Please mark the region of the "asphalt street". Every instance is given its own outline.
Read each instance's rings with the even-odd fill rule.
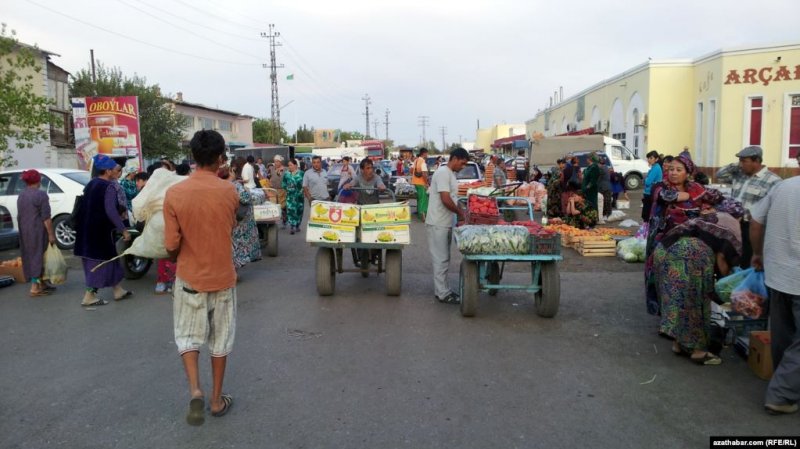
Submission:
[[[656,335],[657,320],[645,312],[642,290],[642,264],[626,264],[614,258],[582,258],[567,248],[561,267],[561,308],[554,319],[537,317],[530,294],[507,292],[481,296],[476,318],[462,318],[457,307],[434,301],[424,225],[412,224],[412,244],[403,253],[403,292],[399,298],[384,295],[384,276],[364,278],[354,273],[337,275],[335,296],[317,296],[313,264],[315,251],[301,236],[280,232],[280,255],[245,266],[238,287],[238,319],[235,349],[229,360],[224,390],[236,397],[232,412],[221,418],[207,417],[203,427],[189,427],[184,420],[189,398],[183,371],[173,340],[171,297],[154,295],[155,267],[142,279],[123,283],[136,294],[130,299],[91,309],[80,308],[83,274],[73,256],[68,280],[53,296],[31,299],[24,284],[0,289],[0,390],[4,399],[0,411],[0,448],[577,448],[704,448],[712,435],[798,435],[800,416],[769,417],[762,409],[766,381],[758,379],[731,347],[724,350],[722,366],[700,367],[670,351],[670,342]],[[454,247],[450,273],[450,284],[457,287],[460,256]],[[208,353],[201,353],[203,385],[210,394]],[[507,273],[507,279],[524,279],[528,272],[521,269]],[[17,255],[14,251],[0,253],[0,260]],[[110,299],[111,291],[101,291],[100,296]]]

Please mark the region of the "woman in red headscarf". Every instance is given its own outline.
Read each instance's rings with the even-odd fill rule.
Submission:
[[[48,194],[39,188],[41,184],[41,174],[35,170],[27,170],[22,173],[21,178],[27,186],[20,194],[17,201],[18,225],[20,232],[20,239],[21,255],[23,263],[23,272],[26,278],[31,281],[30,297],[43,296],[49,294],[55,287],[41,279],[44,267],[44,255],[48,244],[55,244],[56,240],[52,222]]]

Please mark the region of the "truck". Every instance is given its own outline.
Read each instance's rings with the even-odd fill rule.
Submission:
[[[649,166],[647,162],[636,155],[619,141],[601,134],[589,134],[591,135],[546,137],[532,141],[530,160],[532,165],[537,165],[540,170],[544,171],[555,165],[557,160],[571,153],[594,151],[605,153],[615,171],[623,174],[626,190],[635,190],[642,187],[644,178],[649,170]]]

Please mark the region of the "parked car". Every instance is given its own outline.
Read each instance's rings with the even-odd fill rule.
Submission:
[[[19,233],[14,227],[12,216],[8,209],[4,206],[0,206],[0,250],[13,249],[19,247]]]
[[[481,181],[484,179],[482,171],[479,166],[476,162],[467,162],[467,163],[462,170],[456,173],[456,177],[459,183],[459,184],[472,182],[477,181]]]
[[[566,158],[570,158],[575,155],[578,159],[578,164],[582,171],[586,169],[591,164],[591,160],[590,160],[592,152],[587,151],[583,152],[579,152],[569,153]],[[600,160],[605,160],[605,165],[608,167],[613,167],[612,163],[605,153],[598,153],[598,156],[602,159]]]
[[[73,249],[75,242],[75,231],[69,223],[76,197],[82,195],[84,187],[90,180],[90,172],[73,169],[36,169],[42,174],[41,189],[47,193],[50,199],[51,214],[58,247],[62,249]],[[24,170],[18,169],[0,172],[0,206],[4,206],[10,212],[14,229],[18,230],[17,215],[17,198],[26,186],[20,176]]]

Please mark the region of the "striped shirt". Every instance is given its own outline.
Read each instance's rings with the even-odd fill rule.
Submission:
[[[737,163],[734,163],[720,169],[716,175],[718,181],[732,184],[732,197],[742,203],[743,207],[748,211],[759,201],[766,196],[775,184],[782,180],[780,177],[772,172],[765,166],[751,177],[742,172]],[[745,219],[749,219],[749,214]]]
[[[520,171],[522,171],[526,170],[527,160],[527,158],[523,156],[517,156],[515,159],[515,170]]]
[[[800,175],[779,182],[764,199],[754,205],[751,210],[752,220],[765,225],[763,258],[766,283],[768,287],[792,295],[800,295],[800,277],[798,269],[798,261],[800,261],[800,212]]]

